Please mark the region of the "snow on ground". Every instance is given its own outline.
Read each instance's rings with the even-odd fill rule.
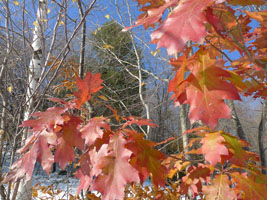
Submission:
[[[38,199],[37,197],[33,198],[36,200],[43,199],[50,199],[50,198],[55,200],[64,199],[69,199],[70,195],[75,196],[76,192],[76,189],[79,183],[79,180],[74,178],[75,177],[69,177],[66,175],[58,175],[58,173],[52,173],[49,178],[47,175],[40,175],[34,176],[33,181],[34,191],[38,191]]]

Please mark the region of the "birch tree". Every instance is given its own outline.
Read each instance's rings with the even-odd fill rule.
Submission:
[[[35,94],[37,89],[38,82],[40,77],[40,73],[44,65],[43,60],[44,42],[45,44],[44,32],[45,26],[47,19],[47,4],[48,4],[47,0],[39,0],[38,3],[36,23],[34,25],[32,48],[33,52],[29,67],[28,74],[28,86],[26,96],[26,106],[24,116],[24,120],[28,120],[30,116],[31,110],[33,106],[33,98]],[[16,200],[27,200],[31,199],[32,195],[32,179],[26,182],[24,180],[19,184],[19,188]],[[23,144],[28,137],[27,129],[24,133],[22,142]]]

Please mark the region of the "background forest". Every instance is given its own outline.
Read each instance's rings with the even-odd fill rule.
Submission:
[[[204,191],[195,191],[192,183],[185,192],[178,188],[178,183],[183,183],[182,178],[199,163],[206,163],[202,153],[194,152],[204,141],[196,141],[204,135],[182,134],[187,131],[194,130],[207,124],[204,120],[192,120],[189,105],[181,103],[177,95],[183,82],[179,82],[178,71],[185,66],[183,78],[190,81],[190,64],[195,57],[209,56],[209,62],[213,62],[231,73],[232,78],[220,74],[226,85],[231,83],[236,86],[241,99],[223,98],[231,112],[229,119],[221,119],[211,132],[222,130],[244,141],[236,142],[236,146],[242,143],[241,152],[249,151],[258,154],[257,167],[248,164],[250,169],[255,167],[260,175],[255,176],[257,191],[266,189],[266,160],[267,138],[266,123],[267,118],[266,87],[266,69],[267,29],[266,2],[260,0],[243,2],[238,0],[218,1],[203,1],[207,6],[200,11],[206,12],[207,18],[204,29],[207,33],[202,42],[188,39],[183,48],[173,54],[169,46],[160,45],[161,39],[157,38],[152,43],[154,31],[175,13],[180,1],[146,0],[33,0],[1,0],[0,5],[0,115],[0,175],[4,181],[0,186],[0,197],[4,200],[55,199],[120,199],[122,191],[105,192],[95,186],[98,193],[92,193],[87,190],[90,184],[83,176],[78,177],[81,183],[73,181],[79,169],[86,165],[83,151],[79,146],[89,146],[89,139],[85,136],[86,145],[75,141],[70,147],[74,153],[66,161],[58,158],[68,153],[66,145],[59,156],[57,152],[58,144],[46,150],[59,160],[53,166],[49,182],[46,173],[50,170],[47,163],[42,162],[45,156],[36,155],[37,164],[32,163],[33,155],[21,162],[33,165],[26,170],[15,163],[22,155],[26,155],[28,148],[34,148],[35,143],[30,143],[39,140],[34,132],[46,126],[47,120],[52,119],[47,130],[53,129],[59,135],[61,130],[55,130],[60,117],[66,112],[59,109],[68,108],[69,121],[75,121],[77,127],[84,124],[81,134],[86,128],[85,122],[90,122],[95,129],[90,131],[103,134],[124,130],[126,123],[130,130],[136,130],[148,140],[138,147],[138,152],[158,159],[148,171],[140,166],[139,176],[145,178],[143,187],[129,184],[125,190],[125,199],[210,199],[264,199],[266,195],[250,197],[242,193],[243,189],[237,192],[235,196],[227,190],[229,195],[210,194]],[[161,165],[165,166],[163,158],[174,158],[179,160],[179,164],[167,165],[172,169],[167,172]],[[127,31],[121,29],[135,25],[135,19],[137,25],[142,25]],[[219,166],[226,169],[228,165],[235,164],[232,160]],[[244,165],[236,171],[243,172],[248,169]],[[215,178],[217,164],[210,176]],[[165,191],[160,189],[165,183],[169,187]],[[90,92],[82,96],[81,91],[86,89]],[[76,196],[75,191],[77,187],[82,192]],[[147,155],[145,147],[152,149]],[[76,133],[71,123],[69,129]],[[234,188],[235,182],[231,183],[229,188]],[[75,106],[65,102],[76,102]],[[198,181],[194,188],[200,188]],[[215,87],[211,80],[207,83]],[[129,138],[137,136],[133,133]],[[102,145],[110,144],[104,141]],[[208,56],[202,52],[209,52]],[[139,149],[144,146],[143,152]],[[60,186],[59,182],[66,183]]]

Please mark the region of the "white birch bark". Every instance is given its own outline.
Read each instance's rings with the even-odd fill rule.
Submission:
[[[44,27],[47,19],[46,14],[47,16],[47,0],[38,0],[37,18],[34,29],[33,34],[33,43],[32,41],[33,54],[29,65],[28,78],[28,84],[26,96],[27,107],[26,107],[24,115],[24,120],[25,120],[29,119],[33,102],[33,99],[34,93],[37,87],[40,74],[42,66],[42,62],[43,48],[44,39],[43,35],[44,31]],[[32,180],[26,182],[26,184],[24,180],[20,182],[20,183],[18,191],[16,198],[18,200],[28,200],[32,199]],[[24,136],[22,143],[23,142],[27,139],[28,135],[27,131],[25,131]]]

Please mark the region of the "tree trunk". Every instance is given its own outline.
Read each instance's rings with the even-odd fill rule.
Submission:
[[[242,125],[237,114],[233,100],[226,100],[227,105],[228,105],[231,110],[231,117],[233,120],[234,121],[237,134],[240,139],[247,141],[247,139],[242,127]]]
[[[7,118],[6,120],[7,114],[7,94],[4,87],[4,76],[5,74],[9,56],[10,56],[11,50],[10,45],[11,47],[10,40],[10,35],[9,26],[10,18],[9,5],[9,1],[6,1],[6,11],[7,9],[6,16],[5,25],[6,31],[5,35],[6,37],[6,54],[3,60],[3,62],[1,66],[0,75],[0,80],[1,80],[0,84],[2,84],[2,87],[0,87],[0,96],[2,100],[2,110],[0,110],[1,111],[0,128],[0,177],[2,177],[2,164],[3,166],[2,159],[2,155],[4,143],[4,140],[7,133],[6,132],[6,128]],[[2,184],[0,187],[0,191],[1,199],[4,200],[8,198],[6,195],[4,186]]]
[[[43,46],[43,39],[44,21],[46,20],[47,10],[47,0],[39,0],[38,4],[37,17],[37,23],[33,32],[33,44],[32,42],[33,53],[31,61],[30,60],[28,79],[28,85],[29,85],[27,89],[26,98],[27,105],[24,116],[24,120],[25,120],[29,119],[31,111],[33,104],[33,99],[34,93],[37,87],[39,76],[40,78],[40,73],[42,64]],[[26,183],[24,178],[20,183],[19,186],[18,193],[16,197],[17,200],[28,200],[32,199],[32,179]],[[23,145],[28,136],[29,136],[28,131],[25,131],[22,142]]]
[[[184,104],[180,106],[180,116],[181,130],[182,135],[186,130],[190,129],[190,123],[188,117],[189,105],[185,104]],[[182,138],[183,144],[183,148],[185,153],[188,152],[188,149],[186,148],[189,143],[189,138],[188,134],[184,134],[184,136]],[[190,160],[190,156],[185,154],[186,159]]]
[[[263,106],[262,109],[262,114],[261,119],[258,130],[258,134],[259,152],[261,161],[262,171],[263,174],[267,174],[267,172],[265,168],[267,167],[266,157],[265,153],[264,142],[264,133],[266,133],[266,127],[267,109],[267,100],[264,100]]]

